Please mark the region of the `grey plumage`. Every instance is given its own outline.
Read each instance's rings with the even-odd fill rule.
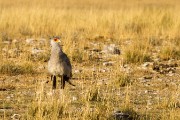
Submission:
[[[59,76],[61,79],[61,89],[64,89],[65,85],[65,81],[66,81],[72,85],[73,85],[69,80],[72,76],[72,68],[69,58],[67,56],[62,50],[61,45],[60,47],[59,42],[61,42],[58,37],[53,37],[55,38],[52,38],[50,42],[51,42],[51,53],[50,60],[48,62],[48,70],[51,75],[51,79],[53,82],[53,89],[57,88],[56,87],[56,76]]]

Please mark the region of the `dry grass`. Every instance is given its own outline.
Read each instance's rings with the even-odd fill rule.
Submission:
[[[0,119],[18,118],[31,120],[36,119],[38,120],[79,119],[89,120],[114,119],[118,118],[112,114],[118,111],[128,115],[129,119],[155,120],[159,119],[164,120],[176,120],[180,119],[180,105],[179,96],[180,90],[179,86],[180,66],[180,38],[179,34],[180,28],[180,8],[178,0],[161,0],[157,1],[137,0],[113,0],[110,2],[107,0],[98,0],[94,1],[90,0],[51,0],[51,3],[47,0],[16,0],[12,1],[8,0],[0,0],[0,85]],[[50,50],[48,38],[53,36],[61,36],[64,44],[63,48],[69,57],[73,65],[73,81],[76,85],[75,89],[67,84],[65,91],[59,89],[52,95],[51,88],[51,83],[46,84],[48,74],[46,68]],[[106,54],[102,53],[104,45],[116,44],[121,51],[121,55],[116,55]],[[26,40],[33,38],[32,44]],[[105,62],[110,62],[109,65],[104,65]]]
[[[32,74],[36,72],[34,70],[32,64],[28,63],[23,63],[25,64],[18,65],[14,63],[12,62],[14,61],[9,61],[7,62],[3,62],[5,63],[1,64],[0,69],[0,73],[3,74],[15,75],[22,74]]]

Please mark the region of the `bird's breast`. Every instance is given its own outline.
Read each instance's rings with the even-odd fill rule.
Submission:
[[[49,61],[48,64],[48,70],[51,74],[56,75],[62,75],[63,73],[63,68],[61,63],[57,61]]]

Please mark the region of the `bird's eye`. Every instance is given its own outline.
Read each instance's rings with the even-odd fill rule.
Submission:
[[[56,38],[54,38],[54,41],[57,42],[59,40]]]

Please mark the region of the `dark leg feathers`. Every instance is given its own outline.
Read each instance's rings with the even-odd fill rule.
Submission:
[[[59,88],[64,89],[65,86],[65,82],[67,82],[71,85],[74,86],[76,86],[69,81],[70,78],[65,75],[61,76],[61,87]],[[51,75],[51,79],[53,82],[52,89],[56,89],[56,83],[57,85],[56,80],[56,76],[55,75]]]
[[[61,89],[64,89],[65,85],[65,81],[64,76],[61,76]]]
[[[53,82],[53,84],[52,89],[56,89],[56,77],[57,76],[53,75],[52,74],[51,79]]]

